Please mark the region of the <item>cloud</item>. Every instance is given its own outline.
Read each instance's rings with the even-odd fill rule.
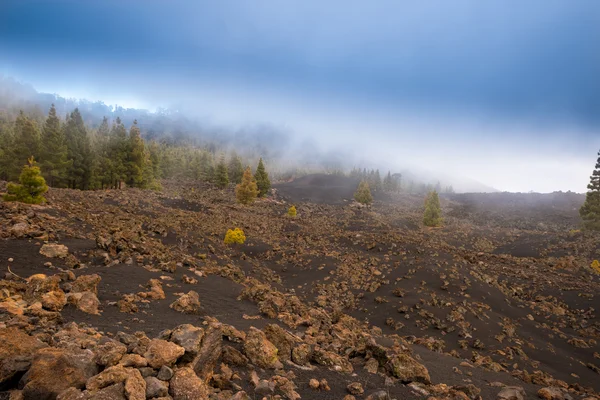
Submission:
[[[0,20],[0,71],[34,84],[40,90],[152,108],[171,105],[207,122],[236,128],[263,122],[318,141],[320,146],[344,148],[359,160],[366,158],[400,164],[409,163],[471,177],[507,190],[584,190],[598,144],[600,118],[600,58],[596,38],[600,36],[600,2],[593,0],[569,1],[539,0],[517,3],[471,0],[414,2],[378,1],[279,2],[274,0],[203,2],[174,2],[167,6],[159,1],[51,2],[22,2],[9,0]]]

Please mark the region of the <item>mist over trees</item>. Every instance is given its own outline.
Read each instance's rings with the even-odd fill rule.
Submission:
[[[235,184],[241,183],[245,165],[254,165],[261,157],[268,162],[268,173],[270,180],[285,181],[311,173],[347,173],[352,167],[350,157],[336,150],[322,151],[309,139],[296,140],[290,132],[267,125],[251,126],[228,129],[206,125],[178,110],[159,109],[154,112],[109,105],[104,103],[64,98],[58,95],[39,93],[30,86],[0,76],[0,179],[15,181],[29,156],[34,155],[48,184],[54,187],[67,187],[81,189],[120,188],[123,184],[144,188],[158,188],[160,179],[178,177],[203,180],[223,187],[225,181]],[[435,188],[440,192],[454,192],[450,185],[436,188],[435,179],[424,180],[409,170],[381,172],[375,168],[367,169],[362,166],[350,171],[350,175],[368,181],[371,191],[426,193]],[[265,194],[261,176],[256,177],[261,195]],[[225,155],[225,169],[223,167],[221,155]]]

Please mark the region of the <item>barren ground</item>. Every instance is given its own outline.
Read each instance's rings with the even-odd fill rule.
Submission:
[[[246,208],[236,204],[232,190],[221,191],[189,182],[166,182],[162,193],[136,190],[85,192],[51,188],[46,206],[0,203],[0,253],[1,285],[0,330],[17,327],[49,346],[60,346],[54,337],[70,322],[91,327],[110,339],[121,333],[143,332],[151,339],[184,323],[205,328],[217,323],[248,333],[251,326],[264,330],[271,323],[280,326],[297,340],[292,347],[304,344],[342,356],[353,370],[340,372],[314,355],[304,366],[283,362],[283,368],[264,368],[254,364],[231,366],[239,378],[224,386],[212,374],[205,379],[213,398],[226,399],[244,389],[251,398],[262,398],[249,381],[253,370],[266,381],[277,374],[287,376],[302,399],[343,399],[348,383],[361,382],[365,393],[355,397],[361,399],[381,389],[393,398],[494,399],[503,386],[521,386],[532,399],[542,387],[560,387],[578,399],[600,394],[600,322],[596,313],[600,306],[600,277],[588,267],[594,259],[600,259],[600,235],[578,232],[578,209],[585,197],[575,194],[466,194],[441,197],[446,224],[437,230],[421,227],[422,197],[405,194],[378,196],[370,209],[357,207],[351,200],[355,182],[339,177],[314,176],[275,186],[275,195]],[[19,305],[23,312],[9,312],[7,304],[28,297],[23,279],[35,274],[62,274],[61,291],[74,293],[63,270],[78,276],[96,274],[101,278],[98,286],[99,314],[85,313],[72,300],[57,315],[32,314],[33,299]],[[377,354],[376,345],[406,355],[427,367],[432,384],[421,385],[420,379],[399,377],[380,359],[377,374],[363,368]],[[160,280],[165,299],[134,298],[138,311],[125,313],[118,303],[125,296],[143,292],[150,279]],[[168,306],[191,289],[199,294],[200,308],[193,314],[180,313]],[[242,227],[248,239],[244,245],[226,246],[222,241],[227,228]],[[63,244],[69,248],[68,258],[49,258],[39,253],[45,242]],[[31,361],[0,387],[15,394],[26,385],[23,375]],[[309,379],[327,379],[330,391],[311,389]],[[243,342],[223,333],[224,343],[243,351]],[[295,219],[288,218],[285,211],[293,203],[299,212]],[[214,375],[225,375],[220,359],[214,363]],[[16,234],[13,228],[20,223],[28,225],[24,235]],[[293,398],[278,386],[272,394]],[[185,366],[179,359],[173,369]],[[464,389],[471,384],[480,392]],[[184,283],[184,275],[194,280]]]

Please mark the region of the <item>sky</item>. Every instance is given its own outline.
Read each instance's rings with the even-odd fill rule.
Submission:
[[[340,148],[376,163],[380,159],[397,168],[408,166],[474,179],[504,191],[585,191],[600,143],[600,0],[468,0],[288,1],[270,0],[170,1],[60,0],[56,1],[4,0],[0,5],[0,73],[33,85],[38,91],[141,108],[173,107],[226,127],[265,123],[317,141],[324,148]]]

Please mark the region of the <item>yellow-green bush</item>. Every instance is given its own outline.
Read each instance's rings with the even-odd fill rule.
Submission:
[[[591,268],[597,273],[600,274],[600,262],[598,260],[594,260],[591,264]]]
[[[225,244],[232,244],[236,243],[238,244],[242,244],[246,241],[246,237],[242,229],[238,228],[234,228],[236,229],[228,229],[225,236],[224,241]]]
[[[295,217],[297,215],[297,211],[294,205],[292,205],[288,210],[288,216],[293,217]]]

